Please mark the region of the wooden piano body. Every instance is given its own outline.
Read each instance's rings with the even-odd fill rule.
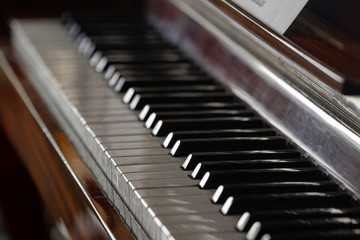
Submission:
[[[359,112],[341,93],[357,93],[359,89],[359,69],[355,67],[359,62],[359,43],[348,34],[337,35],[339,30],[332,32],[328,28],[313,30],[311,14],[303,13],[284,36],[279,36],[261,23],[227,1],[193,1],[161,0],[143,2],[145,15],[169,40],[177,45],[221,82],[234,94],[246,102],[280,133],[284,135],[307,157],[316,164],[344,189],[357,198],[360,194],[360,184],[358,180],[360,165]],[[1,56],[1,81],[0,94],[1,124],[4,134],[2,141],[10,142],[35,185],[58,231],[64,238],[81,239],[125,239],[138,238],[145,238],[131,213],[124,211],[119,216],[115,197],[109,197],[109,192],[114,191],[111,184],[98,165],[91,163],[94,153],[90,153],[83,145],[81,138],[64,124],[69,120],[50,100],[42,87],[34,86],[33,79],[39,78],[29,66],[27,55],[30,48],[19,51],[26,43],[19,32],[21,24],[12,21],[14,47],[18,50],[15,56],[9,48],[5,49],[5,57]],[[344,49],[336,49],[328,41],[325,45],[329,45],[325,51],[318,50],[325,40],[318,37],[329,36],[342,44],[347,44]],[[336,61],[332,58],[326,58],[331,54],[339,54]],[[8,166],[9,175],[15,175],[13,167]],[[303,32],[309,35],[301,39]],[[308,32],[302,30],[303,25]],[[18,64],[19,55],[22,60]]]

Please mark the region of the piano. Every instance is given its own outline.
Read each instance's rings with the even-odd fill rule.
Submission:
[[[55,233],[65,239],[241,239],[251,240],[302,239],[360,239],[359,179],[360,121],[356,95],[360,93],[358,33],[356,29],[340,29],[319,18],[307,7],[284,35],[276,33],[231,1],[147,0],[135,12],[120,11],[115,15],[79,15],[65,12],[59,19],[13,19],[10,24],[13,54],[5,51],[1,54],[1,127],[35,185],[53,222]]]

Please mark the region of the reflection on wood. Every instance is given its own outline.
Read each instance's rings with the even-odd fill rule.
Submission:
[[[28,81],[23,76],[19,67],[13,65],[20,79],[12,77],[10,81],[2,69],[0,73],[0,99],[1,125],[29,173],[37,188],[49,212],[55,221],[58,229],[66,239],[106,239],[115,237],[119,239],[133,239],[131,234],[116,212],[106,200],[90,172],[82,162],[71,144],[50,114]],[[7,73],[11,72],[2,59],[2,67]]]

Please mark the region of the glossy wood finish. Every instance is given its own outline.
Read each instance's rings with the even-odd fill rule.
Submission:
[[[2,57],[0,76],[0,110],[1,114],[0,123],[14,148],[25,166],[36,186],[47,209],[54,220],[57,228],[65,239],[133,239],[132,235],[118,214],[107,201],[101,190],[98,186],[92,174],[84,164],[72,145],[51,115],[46,107],[29,82],[23,75],[20,68],[12,60],[12,68],[16,70],[16,77]],[[14,60],[11,51],[7,48],[7,58]],[[11,174],[17,175],[17,171]],[[27,201],[25,196],[22,200]]]
[[[316,58],[320,60],[340,73],[344,75],[345,81],[339,90],[345,94],[353,94],[358,95],[360,87],[360,68],[358,67],[360,64],[360,38],[329,23],[315,15],[306,9],[304,9],[285,34],[286,39],[287,38]]]
[[[302,67],[307,69],[329,86],[345,94],[360,94],[360,71],[358,67],[360,63],[360,56],[359,52],[360,46],[360,42],[358,37],[334,26],[328,22],[317,17],[305,8],[287,31],[284,36],[280,36],[250,15],[245,11],[230,1],[215,0],[211,0],[212,3],[234,19],[243,26],[250,30],[254,34],[285,56],[296,62]],[[318,68],[319,64],[340,76],[342,80],[330,77]]]
[[[4,223],[7,234],[14,240],[22,240],[30,237],[38,239],[45,239],[49,238],[51,226],[44,218],[45,210],[39,195],[26,169],[18,157],[16,152],[8,141],[8,140],[2,128],[0,127],[1,170],[0,179],[0,205],[2,214],[1,219],[3,224]],[[18,231],[20,225],[22,230],[23,231]]]

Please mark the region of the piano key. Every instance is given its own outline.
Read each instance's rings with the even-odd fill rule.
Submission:
[[[118,78],[121,76],[146,76],[153,75],[151,76],[182,75],[207,75],[205,72],[194,64],[190,63],[168,63],[164,64],[146,64],[142,65],[120,64],[110,64],[106,70],[104,76],[105,80],[109,81],[113,76],[114,74],[118,73]],[[94,62],[93,67],[95,67],[98,63],[102,56],[100,52],[99,53],[95,52],[93,56],[94,60],[91,60]]]
[[[124,173],[128,173],[145,172],[150,172],[169,171],[177,171],[183,175],[187,173],[183,171],[180,171],[179,165],[173,162],[169,163],[165,163],[151,164],[129,165],[126,165],[118,166],[118,169]],[[128,177],[130,176],[126,177],[130,180],[132,180]]]
[[[132,100],[135,95],[139,94],[160,93],[165,93],[186,92],[190,92],[188,93],[197,92],[224,92],[225,90],[221,87],[214,85],[192,85],[188,86],[184,85],[186,86],[171,87],[163,88],[152,88],[154,87],[142,88],[138,87],[130,88],[127,90],[123,98],[123,102],[127,104]]]
[[[157,51],[147,49],[143,51],[142,50],[141,54],[133,54],[134,51],[125,51],[128,53],[119,54],[111,53],[113,54],[108,54],[105,56],[109,64],[116,63],[130,63],[134,64],[151,63],[156,63],[160,64],[168,62],[188,62],[189,60],[190,59],[184,57],[179,54],[166,52],[169,50],[164,51],[164,49],[161,53],[161,49]],[[137,44],[132,41],[124,45],[133,44]],[[159,42],[160,45],[163,42]],[[103,60],[101,58],[99,62]],[[125,52],[124,49],[123,52]],[[154,51],[154,53],[151,52]],[[151,43],[154,44],[156,43]]]
[[[143,198],[148,197],[162,197],[181,196],[186,196],[203,195],[207,197],[208,199],[212,196],[212,191],[206,191],[208,190],[200,191],[199,190],[197,186],[192,186],[190,187],[184,187],[164,188],[143,189],[138,189],[134,191],[138,193],[137,194]],[[209,204],[211,204],[208,200]]]
[[[245,234],[231,232],[227,233],[222,232],[224,233],[198,233],[184,234],[176,235],[178,234],[173,234],[174,239],[181,240],[186,240],[190,239],[195,240],[225,240],[232,239],[245,240]]]
[[[85,110],[81,112],[81,114],[84,118],[91,117],[89,118],[95,117],[106,116],[121,115],[125,116],[126,115],[130,116],[133,115],[137,116],[136,115],[135,113],[129,113],[128,109],[117,108],[113,109],[108,109],[104,107],[102,108],[86,108],[82,110]]]
[[[360,228],[356,228],[358,229],[347,229],[325,230],[321,230],[309,231],[311,230],[303,231],[294,231],[290,233],[275,233],[270,235],[266,234],[262,236],[260,240],[285,240],[289,239],[296,240],[301,240],[305,239],[310,240],[335,240],[342,239],[351,240],[355,240],[359,239],[360,235]]]
[[[199,204],[184,205],[170,206],[152,206],[151,208],[154,213],[156,213],[156,216],[169,215],[193,214],[195,214],[199,215],[205,213],[216,213],[220,210],[220,206],[211,204],[211,203],[202,202]]]
[[[174,131],[197,130],[205,130],[228,129],[239,129],[237,128],[245,129],[258,128],[265,127],[263,122],[260,118],[254,117],[226,117],[222,118],[218,118],[196,119],[190,119],[168,120],[159,120],[153,129],[152,134],[155,136],[165,136]]]
[[[212,103],[184,104],[148,104],[144,106],[139,115],[139,119],[143,121],[146,121],[149,116],[150,115],[154,112],[178,111],[188,111],[211,110],[242,110],[246,109],[246,108],[245,104],[238,102],[229,103],[215,102],[210,102]]]
[[[112,150],[127,149],[152,148],[157,148],[159,147],[159,143],[158,142],[153,140],[148,140],[150,141],[142,141],[144,142],[136,141],[125,142],[115,143],[109,143],[103,144],[104,148],[107,150]]]
[[[339,208],[333,207],[327,208],[316,208],[294,209],[283,209],[269,210],[265,211],[259,210],[260,211],[255,210],[250,212],[246,212],[242,214],[236,225],[237,231],[248,231],[253,224],[257,221],[267,220],[290,219],[304,218],[323,217],[346,217],[359,216],[360,208],[356,206],[352,207]]]
[[[205,161],[236,160],[240,160],[263,159],[277,159],[296,158],[300,158],[300,154],[297,150],[293,149],[280,149],[278,150],[266,150],[244,151],[220,152],[213,152],[195,153],[189,154],[189,155],[184,162],[182,166],[185,170],[194,170],[198,163]]]
[[[220,185],[223,185],[229,183],[262,183],[265,179],[269,182],[284,181],[314,181],[323,180],[323,176],[321,171],[316,168],[274,168],[272,169],[267,169],[245,170],[233,170],[213,171],[207,172],[201,180],[199,186],[204,189],[212,189],[216,188]]]
[[[116,165],[130,165],[145,164],[149,164],[154,163],[152,164],[163,163],[167,163],[172,162],[177,163],[181,163],[183,160],[179,158],[173,158],[169,159],[169,155],[167,154],[161,154],[163,155],[158,155],[146,156],[148,155],[142,156],[135,156],[123,157],[125,156],[117,157],[113,157],[113,161],[114,161]]]
[[[131,142],[136,142],[153,141],[154,139],[155,138],[148,134],[142,134],[144,135],[138,134],[140,135],[130,135],[112,136],[99,136],[97,137],[98,141],[102,144],[112,143]]]
[[[336,217],[334,218],[307,218],[291,219],[287,219],[283,221],[273,221],[275,220],[257,222],[251,227],[247,235],[247,240],[253,240],[258,239],[265,234],[269,234],[270,236],[274,233],[283,233],[297,231],[325,230],[346,229],[353,229],[360,228],[360,217]]]
[[[167,206],[188,205],[195,205],[209,202],[209,200],[206,196],[202,195],[196,195],[192,196],[186,195],[188,196],[174,196],[166,198],[162,197],[155,197],[143,198],[144,200],[148,205],[149,206],[153,207],[154,206]],[[215,209],[216,209],[216,206],[210,205]]]
[[[286,141],[283,137],[271,136],[269,137],[239,137],[219,138],[197,139],[188,139],[178,140],[170,151],[171,156],[178,157],[182,156],[186,156],[194,152],[228,151],[245,150],[278,149],[284,149],[286,146]]]
[[[172,178],[155,179],[144,179],[128,181],[127,177],[130,173],[124,175],[119,170],[117,175],[118,183],[118,188],[125,201],[131,205],[131,209],[138,211],[134,214],[141,214],[140,212],[147,208],[147,205],[138,194],[138,190],[142,189],[143,190],[148,189],[150,190],[164,188],[175,188],[192,187],[196,187],[197,182],[186,177],[177,178],[171,177]],[[136,199],[141,200],[141,201],[134,200]],[[186,174],[183,171],[182,174]]]
[[[123,49],[117,50],[113,49],[111,50],[98,50],[92,55],[91,60],[96,54],[100,61],[102,56],[107,56],[109,61],[114,58],[125,59],[135,59],[144,57],[145,58],[152,57],[161,59],[164,58],[175,58],[184,57],[184,55],[176,49]],[[123,39],[117,38],[111,41],[107,40],[108,41],[102,43],[128,44],[129,42],[133,43],[139,41],[151,41],[152,43],[161,41],[158,39],[153,39],[149,40],[145,37],[139,36],[128,38],[121,38]],[[97,44],[95,38],[91,41]]]
[[[172,216],[179,216],[180,219],[184,217],[191,213],[184,214],[184,211],[190,211],[195,212],[192,214],[199,213],[197,217],[204,216],[209,216],[212,218],[215,216],[219,216],[218,212],[218,208],[210,203],[206,204],[207,197],[203,195],[196,195],[192,196],[186,196],[170,197],[166,198],[162,197],[150,198],[142,198],[142,204],[139,208],[147,209],[142,213],[142,216],[148,216],[142,219],[146,222],[152,222],[154,218],[159,218],[156,220],[161,221]],[[212,219],[208,219],[209,223]],[[148,212],[152,214],[145,214]],[[172,212],[174,214],[169,214]],[[171,221],[176,221],[175,219]],[[195,219],[191,220],[194,221]],[[198,206],[198,208],[195,207]]]
[[[128,37],[135,35],[143,34],[151,31],[154,35],[161,36],[147,21],[122,21],[108,22],[105,24],[100,21],[98,22],[93,22],[81,23],[80,25],[82,33],[88,34],[90,37],[113,35],[118,35]],[[73,24],[79,24],[77,21]]]
[[[191,66],[189,63],[189,65],[183,64],[184,66],[181,66],[182,64],[175,64],[179,67],[175,68],[172,68],[170,64],[167,64],[160,69],[155,68],[151,69],[152,68],[145,68],[143,69],[139,67],[135,66],[128,66],[128,67],[121,70],[116,70],[118,71],[124,76],[130,76],[134,77],[149,76],[149,75],[158,77],[165,76],[197,76],[195,75],[204,76],[209,76],[208,73],[204,72],[201,68],[196,67],[195,65]],[[135,67],[135,69],[132,68]]]
[[[106,99],[90,100],[86,101],[80,100],[72,100],[72,102],[79,111],[88,111],[92,109],[94,109],[98,110],[102,108],[103,109],[107,109],[110,111],[114,109],[115,111],[118,110],[125,110],[126,108],[127,107],[121,104],[121,100],[118,98],[109,98],[111,99]]]
[[[140,71],[140,73],[146,70],[147,74],[140,74],[140,75],[144,76],[150,75],[148,74],[163,72],[176,70],[179,71],[179,70],[184,71],[196,71],[205,72],[195,64],[192,62],[188,62],[186,63],[177,63],[155,64],[150,63],[146,64],[137,64],[139,65],[122,63],[112,64],[108,67],[109,71],[119,71],[121,75],[126,75],[124,71],[132,71],[136,72]]]
[[[121,57],[127,56],[127,59],[132,60],[130,59],[138,58],[143,56],[149,58],[151,53],[155,57],[159,57],[163,58],[166,56],[175,56],[173,57],[183,56],[175,49],[138,49],[106,50],[96,50],[96,43],[92,42],[83,47],[82,52],[89,56],[91,55],[90,60],[90,66],[96,67],[103,58],[103,57],[107,57],[108,61],[109,61],[116,56],[123,56]],[[128,41],[134,42],[135,41],[143,41],[145,40],[138,37],[136,38],[128,39],[124,39],[118,40],[117,44],[122,43],[118,41],[121,41],[125,42]],[[154,42],[159,40],[153,40]],[[108,72],[106,70],[105,74]]]
[[[199,233],[203,232],[212,233],[216,233],[233,232],[233,219],[225,218],[218,214],[205,214],[201,215],[189,215],[167,216],[156,216],[166,229],[165,231],[175,235],[186,233]],[[241,234],[238,235],[241,236]]]
[[[239,195],[243,194],[245,195],[262,193],[260,194],[273,193],[283,193],[298,192],[313,191],[311,192],[320,191],[327,191],[327,192],[339,190],[338,186],[333,182],[329,181],[325,181],[307,182],[303,181],[295,182],[264,182],[263,183],[247,184],[242,183],[234,184],[220,185],[215,192],[211,199],[215,204],[221,204],[225,202],[227,198],[233,195]]]
[[[142,108],[147,104],[156,104],[165,102],[168,103],[196,103],[217,102],[215,101],[224,102],[230,102],[234,101],[233,95],[226,93],[168,93],[164,94],[144,94],[140,95],[140,94],[135,95],[129,105],[130,109],[134,110],[138,110]]]
[[[131,207],[136,210],[135,211],[141,221],[145,224],[148,229],[154,229],[155,225],[154,218],[159,215],[169,215],[163,211],[159,212],[155,209],[176,209],[181,210],[190,209],[200,204],[206,206],[203,201],[207,200],[209,196],[199,191],[193,191],[197,188],[195,187],[184,186],[186,187],[155,188],[143,189],[134,190],[130,195],[132,200],[130,203]],[[207,209],[203,208],[205,212],[217,213],[218,209],[208,202]],[[139,193],[144,193],[145,191],[145,196]]]
[[[133,128],[111,128],[103,127],[105,128],[101,128],[97,129],[94,131],[96,136],[99,137],[122,136],[141,135],[148,134],[148,132],[146,129],[137,127]]]
[[[162,144],[162,146],[166,148],[170,148],[174,145],[177,140],[183,139],[206,138],[211,138],[234,137],[253,137],[272,136],[276,136],[276,132],[271,129],[262,128],[264,129],[232,129],[228,130],[228,129],[221,130],[187,131],[182,131],[170,132],[167,136]]]
[[[120,43],[124,41],[134,40],[132,39],[147,41],[155,39],[157,40],[161,40],[163,39],[160,35],[155,33],[150,33],[147,29],[145,32],[128,35],[124,35],[113,33],[115,34],[109,34],[103,35],[99,34],[91,35],[87,35],[87,36],[94,44],[99,43],[104,43],[115,42]],[[178,49],[177,52],[179,52]],[[107,53],[106,51],[105,54]]]
[[[92,117],[90,116],[86,117],[86,121],[88,124],[99,123],[105,123],[124,122],[132,122],[137,120],[137,117],[134,115],[101,115],[103,116],[98,116]]]
[[[100,73],[107,69],[110,65],[117,64],[122,64],[126,63],[135,64],[154,64],[154,63],[158,64],[175,63],[187,63],[190,61],[186,58],[178,57],[175,58],[159,59],[154,58],[152,62],[151,58],[145,59],[147,58],[140,59],[126,58],[116,57],[114,56],[110,58],[107,56],[102,56],[98,62],[95,67],[96,72]],[[96,48],[97,50],[108,49],[118,49],[116,50],[123,49],[142,49],[147,50],[145,49],[163,48],[172,49],[172,46],[168,44],[163,42],[159,42],[149,43],[145,45],[141,45],[134,43],[128,42],[130,43],[120,45],[114,44],[97,44]]]
[[[164,165],[167,164],[157,163],[159,164],[155,164],[154,168],[159,167],[159,169],[155,169],[152,171],[145,169],[142,171],[136,169],[132,171],[139,171],[137,172],[130,172],[133,170],[125,169],[127,167],[132,167],[128,165],[126,166],[117,166],[119,172],[120,170],[124,176],[129,182],[133,181],[146,180],[158,180],[176,178],[182,178],[186,177],[186,173],[179,171],[175,168],[176,166],[172,169],[171,169],[167,166],[162,168],[158,166]],[[169,168],[169,170],[166,170],[166,168]]]
[[[148,148],[144,149],[132,149],[114,150],[108,150],[108,152],[111,156],[115,157],[138,156],[145,156],[159,155],[163,155],[168,153],[165,149],[159,148]]]
[[[114,43],[97,43],[95,47],[96,50],[101,50],[99,51],[108,50],[136,50],[143,49],[141,50],[156,49],[176,49],[173,45],[168,42],[162,41],[151,41],[151,40],[144,43],[136,41],[132,42],[130,41],[126,43],[122,44]],[[133,35],[143,36],[149,34],[153,34],[152,30],[148,30],[142,33],[137,33]],[[121,34],[121,32],[116,32],[112,30],[108,30],[106,34]],[[124,31],[128,31],[130,30],[126,30]]]
[[[174,188],[195,187],[197,183],[188,178],[184,177],[187,174],[179,170],[178,173],[183,175],[181,177],[174,177],[170,175],[166,175],[164,178],[160,178],[151,172],[129,173],[123,173],[119,170],[117,173],[117,181],[119,193],[129,205],[134,212],[137,218],[149,217],[149,212],[147,211],[148,203],[144,201],[142,197],[138,194],[138,190],[144,190],[148,189],[150,191],[157,189],[166,188]],[[196,198],[197,195],[187,195],[187,198]],[[176,195],[171,198],[180,197],[184,198],[186,196]],[[200,198],[207,198],[204,194],[200,194]],[[167,199],[162,196],[159,198]],[[189,202],[193,200],[188,199]]]
[[[69,88],[65,89],[65,93],[70,97],[75,97],[80,98],[87,97],[91,98],[96,97],[94,98],[101,97],[114,97],[114,94],[105,86],[101,87],[103,88],[92,89],[94,88],[87,88],[83,89],[75,88]]]
[[[280,168],[285,167],[283,168],[300,167],[308,167],[312,166],[311,162],[305,159],[273,159],[269,160],[251,160],[229,161],[219,161],[203,162],[198,164],[190,176],[194,179],[201,179],[206,172],[214,170],[224,170],[247,169],[257,169],[276,168]]]
[[[110,123],[106,124],[96,123],[88,124],[95,133],[97,130],[110,129],[116,130],[114,129],[133,129],[142,128],[141,124],[138,122],[121,122],[117,123]]]
[[[140,51],[143,51],[143,53],[148,53],[155,52],[157,49],[159,54],[176,53],[176,49],[175,49],[170,45],[163,42],[159,39],[153,38],[146,40],[148,44],[140,44],[145,40],[141,40],[141,38],[146,38],[142,36],[135,36],[135,37],[119,42],[95,43],[91,41],[86,42],[85,44],[79,45],[79,52],[89,58],[91,66],[96,69],[101,66],[103,69],[97,72],[101,72],[106,69],[110,66],[116,64],[129,63],[117,58],[115,56],[123,53],[128,55],[134,52],[133,56],[139,56]],[[177,54],[179,62],[187,62],[185,57],[179,58],[183,55]],[[148,59],[145,63],[152,63]],[[159,63],[166,62],[164,61],[156,61]],[[132,61],[131,57],[126,59]]]
[[[131,184],[133,189],[144,189],[161,188],[180,187],[187,187],[194,186],[194,188],[197,184],[197,182],[188,178],[173,178],[169,179],[164,179],[158,180],[160,179],[150,180],[140,180],[132,181]]]
[[[223,117],[249,117],[254,116],[253,112],[249,110],[239,110],[241,111],[233,110],[207,110],[203,111],[186,111],[170,112],[152,113],[149,117],[145,123],[146,128],[153,128],[157,122],[157,121],[167,119],[175,119],[184,118],[188,119],[193,118],[202,118]]]
[[[207,77],[199,76],[178,77],[178,76],[151,79],[141,78],[137,77],[132,79],[128,77],[120,76],[120,77],[114,86],[114,92],[125,92],[131,87],[173,87],[185,85],[200,85],[213,84],[215,81]]]
[[[104,75],[105,79],[109,81],[114,74],[118,73],[119,77],[122,76],[127,76],[127,77],[131,76],[135,77],[142,76],[159,76],[194,75],[200,75],[206,76],[207,74],[201,69],[192,63],[177,63],[155,64],[145,64],[141,65],[133,64],[128,64],[125,63],[121,64],[110,64],[106,70]],[[101,57],[100,55],[98,60],[96,58],[96,63],[98,63]],[[97,56],[94,53],[94,58]]]
[[[103,33],[104,29],[118,29],[116,30],[123,29],[129,30],[133,29],[137,31],[137,32],[142,30],[143,29],[147,29],[151,28],[151,27],[147,21],[144,21],[142,17],[139,17],[139,19],[137,19],[133,17],[128,17],[128,19],[121,17],[115,16],[110,18],[100,17],[97,18],[93,17],[87,17],[87,19],[84,17],[77,16],[74,20],[73,24],[79,24],[82,30],[83,28],[84,32],[86,32],[95,31],[93,32]]]
[[[241,214],[247,211],[258,210],[264,210],[262,211],[277,209],[305,208],[328,207],[349,207],[353,205],[353,202],[350,196],[343,192],[302,192],[298,193],[290,193],[268,194],[244,195],[234,195],[228,198],[222,207],[221,211],[224,215]]]

